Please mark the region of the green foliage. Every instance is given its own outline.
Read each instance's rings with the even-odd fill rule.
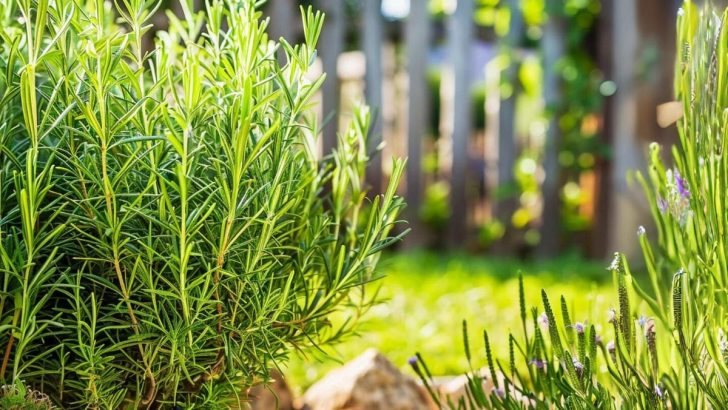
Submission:
[[[52,404],[48,396],[35,390],[29,389],[21,382],[17,382],[12,385],[6,385],[0,386],[0,408],[7,410],[50,410],[55,408]]]
[[[522,142],[515,171],[517,177],[512,186],[499,186],[500,197],[517,199],[519,206],[510,219],[498,221],[523,232],[523,242],[531,247],[540,241],[534,222],[540,220],[541,179],[538,175],[544,155],[543,139],[549,118],[555,118],[561,133],[558,149],[558,157],[561,175],[560,220],[562,232],[583,232],[591,226],[591,216],[584,213],[583,206],[589,199],[590,194],[582,189],[582,174],[590,175],[599,159],[610,154],[600,138],[599,113],[602,107],[603,95],[597,91],[602,80],[602,74],[585,44],[596,29],[597,18],[600,12],[600,2],[596,0],[571,0],[565,1],[525,0],[514,3],[496,1],[481,1],[476,17],[480,24],[491,27],[502,37],[506,35],[512,7],[517,7],[525,26],[525,36],[518,34],[516,44],[504,44],[510,39],[502,38],[499,44],[501,52],[497,62],[504,71],[512,64],[519,64],[517,80],[501,76],[500,90],[502,98],[509,97],[519,87],[516,117],[520,135],[532,134],[535,138]],[[564,54],[554,68],[560,78],[562,95],[558,102],[544,108],[542,83],[544,72],[541,45],[545,23],[554,18],[562,19],[564,30]],[[514,53],[513,49],[532,49],[536,53]]]
[[[479,230],[479,241],[481,245],[487,246],[502,238],[505,232],[505,228],[503,224],[496,220],[485,223],[481,226]]]
[[[525,313],[526,300],[520,296],[520,307],[523,329],[518,338],[511,333],[512,350],[510,371],[499,362],[493,367],[486,338],[487,371],[471,371],[467,395],[456,404],[436,395],[445,408],[568,408],[572,409],[613,408],[719,409],[728,407],[728,295],[728,259],[725,255],[728,234],[724,228],[728,222],[725,194],[728,183],[728,160],[723,153],[727,143],[728,113],[728,9],[716,10],[709,5],[700,9],[687,0],[678,17],[679,60],[677,64],[676,93],[683,105],[684,117],[679,123],[680,147],[673,149],[675,167],[668,170],[660,158],[658,145],[652,147],[648,177],[641,176],[657,227],[657,248],[653,249],[644,227],[638,229],[647,271],[646,284],[636,282],[623,255],[617,254],[611,266],[617,288],[616,306],[607,313],[609,325],[599,336],[597,326],[571,321],[574,313],[562,298],[560,319],[546,292],[542,293],[543,315],[533,308],[529,318]],[[502,375],[505,385],[485,390],[482,381],[496,374]],[[515,360],[528,364],[525,371],[513,372]],[[431,377],[419,370],[424,383],[432,384]],[[648,315],[640,315],[638,306],[646,306]],[[607,343],[600,340],[607,335],[613,339]]]
[[[444,182],[440,181],[434,183],[427,187],[424,200],[420,210],[419,215],[423,222],[438,232],[442,232],[446,226],[451,214],[449,203],[449,186]]]
[[[378,277],[375,270],[379,252],[398,238],[388,236],[403,203],[394,193],[404,165],[396,160],[387,193],[367,201],[363,180],[369,112],[359,108],[333,154],[317,159],[317,126],[311,100],[325,77],[311,78],[307,71],[314,59],[324,16],[309,9],[303,12],[305,44],[270,41],[254,1],[212,0],[201,10],[193,10],[193,1],[181,1],[182,19],[170,15],[170,30],[159,33],[151,50],[144,51],[144,34],[158,5],[156,1],[128,0],[112,3],[72,0],[0,0],[0,305],[0,344],[3,352],[0,382],[24,381],[65,408],[154,408],[171,406],[221,408],[239,405],[251,383],[267,379],[267,369],[285,360],[291,350],[333,343],[350,332],[355,318],[373,302],[362,286]],[[334,327],[328,317],[344,310],[352,318]],[[281,48],[288,62],[280,67],[273,53]]]
[[[599,114],[602,108],[603,96],[597,90],[602,79],[602,74],[597,65],[596,57],[589,53],[589,47],[585,47],[589,35],[595,31],[600,8],[600,0],[569,0],[565,1],[546,1],[546,13],[562,16],[565,21],[565,54],[559,63],[557,69],[563,84],[562,90],[563,94],[556,107],[547,107],[551,115],[556,115],[561,132],[559,159],[563,181],[561,200],[562,225],[565,231],[570,232],[584,231],[590,227],[592,221],[582,213],[581,208],[587,197],[581,192],[580,179],[582,174],[593,171],[598,158],[606,157],[609,153],[608,148],[600,138]]]

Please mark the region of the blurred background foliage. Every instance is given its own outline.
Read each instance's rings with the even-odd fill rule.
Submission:
[[[573,311],[591,317],[603,317],[610,279],[605,260],[618,250],[632,256],[641,250],[635,233],[639,224],[649,225],[649,210],[638,187],[631,185],[629,172],[646,168],[644,159],[649,141],[670,145],[676,141],[675,127],[661,128],[656,123],[656,105],[672,99],[671,85],[675,44],[674,19],[681,1],[650,0],[627,2],[584,0],[373,0],[377,8],[364,1],[316,1],[272,0],[266,7],[273,31],[296,37],[296,30],[276,30],[283,4],[312,4],[327,12],[328,36],[342,36],[340,49],[319,49],[323,67],[337,67],[333,94],[323,96],[322,118],[336,108],[344,117],[353,101],[365,100],[378,114],[374,129],[384,143],[381,157],[409,156],[406,183],[400,188],[408,203],[407,221],[412,231],[381,269],[387,277],[379,292],[387,301],[371,313],[358,338],[343,343],[333,353],[344,362],[368,347],[377,347],[401,367],[414,350],[439,359],[431,364],[436,375],[456,372],[466,367],[458,331],[461,319],[467,319],[473,329],[487,328],[494,334],[507,334],[509,323],[516,323],[517,271],[526,274],[527,304],[538,305],[540,288],[574,301]],[[337,363],[315,363],[306,351],[303,358],[290,363],[290,376],[299,387],[308,385]],[[385,160],[380,176],[367,179],[375,192],[388,174]],[[499,357],[506,353],[505,338],[495,338]],[[466,45],[461,38],[463,26],[469,26]],[[454,107],[465,98],[464,111]],[[639,281],[642,268],[632,267]],[[456,13],[462,6],[473,13]]]
[[[625,219],[646,217],[645,208],[625,190],[624,176],[629,169],[645,166],[643,162],[615,157],[612,148],[616,139],[625,139],[630,148],[639,152],[652,137],[675,140],[675,129],[661,130],[656,126],[654,106],[669,99],[659,81],[670,76],[670,66],[660,65],[674,55],[672,22],[679,2],[645,1],[628,4],[633,21],[615,22],[618,11],[613,3],[594,0],[373,0],[379,12],[372,16],[364,1],[274,0],[265,7],[274,33],[282,33],[295,40],[301,37],[294,24],[285,24],[280,10],[300,4],[312,4],[328,13],[329,36],[339,36],[342,44],[335,50],[320,47],[323,67],[333,58],[338,76],[330,77],[335,101],[325,102],[322,117],[331,113],[326,108],[345,114],[353,101],[364,100],[377,109],[379,125],[374,129],[385,143],[383,158],[391,154],[411,157],[407,173],[420,173],[401,187],[408,199],[413,234],[408,237],[405,247],[451,248],[511,255],[553,257],[566,249],[594,259],[610,255],[616,244],[627,246],[627,253],[639,250],[636,240],[626,237],[634,228],[615,225],[625,211],[635,214]],[[652,109],[644,108],[624,132],[615,125],[615,96],[620,86],[614,77],[622,70],[630,75],[631,87],[641,94],[630,99],[650,101]],[[629,23],[634,31],[634,60],[618,59],[615,29]],[[464,61],[454,59],[454,26],[472,25],[467,46],[469,52]],[[466,94],[455,95],[453,72],[461,64],[469,74]],[[470,19],[456,22],[457,7],[472,5]],[[468,114],[454,111],[454,100],[469,99]],[[379,177],[369,180],[375,192],[388,172],[385,160]],[[549,55],[546,42],[555,29],[557,49]],[[513,144],[513,158],[501,156],[500,144]],[[427,89],[422,98],[412,100],[409,90],[414,87]],[[410,31],[426,37],[424,44],[412,45]],[[614,205],[620,201],[632,202],[633,212]],[[423,54],[425,59],[411,66],[411,59]],[[419,154],[412,156],[412,144],[421,146]],[[452,126],[467,121],[466,131]],[[379,47],[364,47],[378,38]],[[460,140],[468,149],[453,149]],[[455,171],[459,167],[465,167],[465,178]],[[557,163],[557,168],[546,170],[548,162]],[[665,22],[661,30],[654,29],[658,22]],[[513,123],[511,132],[504,124]],[[412,12],[424,8],[425,14]]]

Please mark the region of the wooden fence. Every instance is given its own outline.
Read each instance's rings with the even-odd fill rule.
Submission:
[[[381,190],[390,155],[408,157],[408,171],[401,189],[408,202],[407,220],[412,231],[405,242],[409,246],[437,245],[455,248],[486,249],[478,239],[485,225],[500,220],[505,231],[486,248],[498,253],[532,252],[548,258],[570,246],[597,258],[618,250],[630,252],[637,249],[636,228],[648,220],[639,188],[628,184],[627,173],[644,167],[645,146],[651,141],[674,142],[674,130],[657,128],[654,106],[671,99],[671,73],[673,69],[675,2],[656,0],[603,0],[598,21],[584,46],[592,48],[606,85],[616,91],[604,98],[603,108],[595,121],[601,141],[611,150],[597,159],[592,173],[577,182],[585,197],[584,212],[591,221],[583,232],[568,233],[560,220],[563,185],[560,158],[561,129],[554,114],[547,123],[539,164],[539,196],[533,207],[540,215],[526,226],[541,240],[528,246],[522,231],[516,230],[511,222],[523,199],[502,193],[502,187],[515,185],[517,160],[524,147],[523,136],[516,123],[518,87],[506,96],[499,93],[502,80],[516,85],[519,71],[518,63],[481,71],[473,81],[474,44],[484,44],[498,54],[519,53],[525,30],[518,0],[500,0],[511,9],[509,33],[485,44],[473,19],[476,0],[457,0],[455,9],[437,23],[431,18],[428,0],[409,0],[409,15],[403,20],[387,20],[382,14],[382,0],[347,2],[340,0],[319,0],[312,3],[327,14],[319,49],[322,69],[330,74],[322,91],[322,116],[339,112],[344,119],[352,101],[365,100],[377,113],[372,129],[371,149],[385,142],[383,154],[375,157],[366,175],[374,192]],[[541,108],[559,105],[565,78],[557,68],[565,53],[566,21],[553,15],[543,24],[543,34],[537,54],[543,68]],[[265,10],[271,18],[271,33],[294,40],[300,35],[298,0],[269,0]],[[445,182],[449,217],[441,227],[422,223],[421,212],[428,203],[428,187],[437,182]],[[432,94],[430,77],[435,48],[447,51],[447,57],[441,60],[439,94]],[[322,152],[330,152],[342,121],[333,120],[323,128]],[[474,90],[486,87],[484,104],[473,107],[471,96]],[[473,125],[475,117],[484,117],[484,126]],[[439,116],[438,129],[432,130],[433,115]],[[431,161],[437,161],[437,172],[428,171]],[[440,108],[432,109],[436,98]]]

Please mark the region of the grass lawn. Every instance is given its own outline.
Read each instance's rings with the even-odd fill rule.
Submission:
[[[572,320],[580,322],[594,317],[603,323],[607,310],[616,302],[616,292],[611,285],[611,275],[606,269],[606,263],[588,262],[578,258],[565,257],[544,263],[535,263],[511,260],[494,260],[459,254],[446,255],[433,253],[416,252],[386,256],[380,266],[387,276],[379,282],[385,302],[371,310],[360,328],[361,335],[336,346],[332,354],[341,361],[348,361],[370,347],[378,348],[397,365],[409,372],[406,362],[416,351],[422,353],[431,370],[437,375],[458,374],[467,368],[462,341],[461,320],[467,319],[473,356],[484,365],[482,330],[487,329],[494,344],[494,355],[507,360],[507,335],[509,331],[520,332],[517,272],[523,270],[528,306],[538,306],[541,313],[540,290],[546,288],[553,305],[558,305],[560,294],[565,296],[573,313]],[[286,371],[291,382],[297,389],[302,389],[319,379],[329,370],[339,365],[334,358],[321,362],[311,355],[305,358],[293,356]]]

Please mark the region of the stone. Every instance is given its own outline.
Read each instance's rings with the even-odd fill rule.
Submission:
[[[370,349],[358,357],[341,367],[331,372],[308,389],[303,398],[303,405],[305,410],[428,410],[436,409],[434,403],[424,388],[413,378],[404,374],[382,355],[374,349]]]
[[[277,370],[271,370],[270,375],[272,382],[267,385],[261,384],[252,387],[248,392],[248,397],[250,401],[250,410],[294,410],[294,403],[293,394],[287,384],[283,375]]]

